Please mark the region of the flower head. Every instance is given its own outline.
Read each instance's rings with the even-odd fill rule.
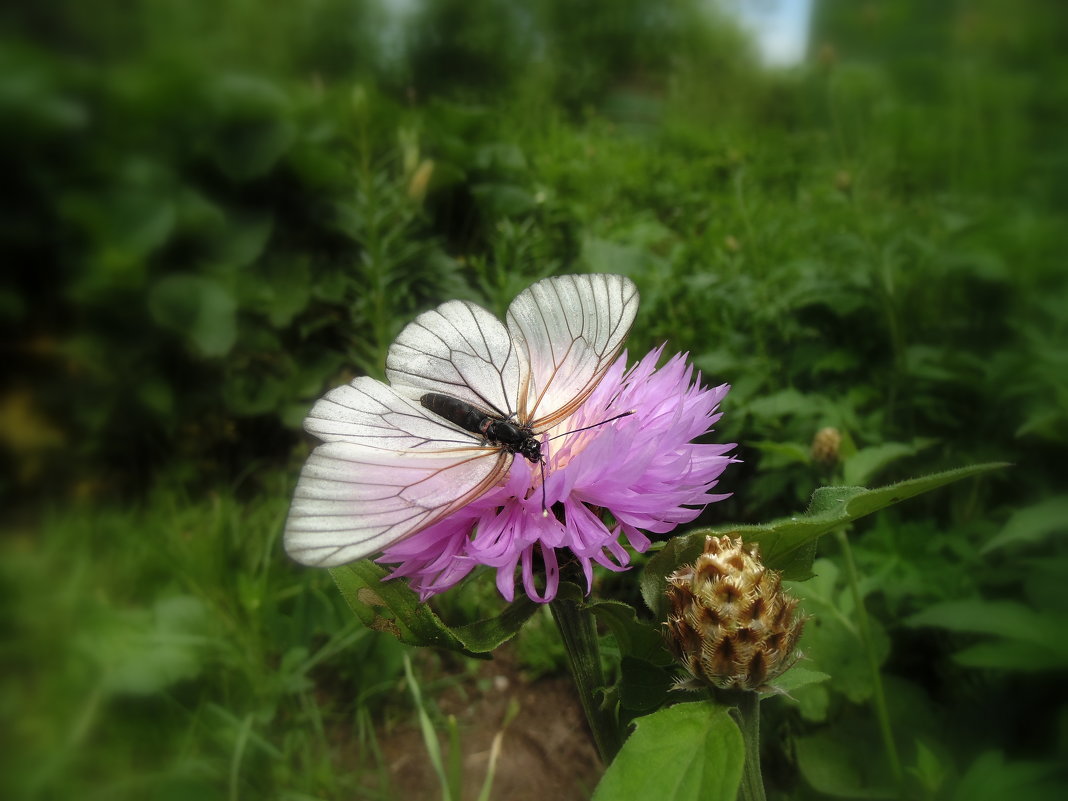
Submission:
[[[424,600],[455,585],[479,564],[496,568],[498,589],[507,600],[514,599],[516,567],[520,568],[523,591],[535,601],[550,601],[558,590],[560,551],[570,551],[581,566],[589,588],[595,563],[617,572],[627,568],[630,558],[622,540],[641,553],[651,544],[643,530],[662,535],[695,518],[706,504],[728,496],[710,493],[725,467],[734,460],[727,454],[735,445],[695,443],[720,418],[717,408],[729,388],[725,385],[706,390],[683,355],[675,355],[658,369],[659,348],[627,370],[625,354],[615,361],[591,395],[570,416],[541,434],[545,484],[539,466],[516,458],[505,481],[446,518],[389,547],[377,561],[396,566],[390,577],[407,577]],[[544,587],[538,590],[535,573],[544,572]],[[614,521],[610,528],[603,518],[606,512]],[[610,421],[627,410],[633,414]],[[539,559],[544,571],[534,570]]]
[[[671,608],[666,626],[667,644],[693,679],[677,684],[680,689],[707,684],[726,689],[761,690],[795,663],[799,656],[796,647],[805,619],[795,615],[797,601],[782,591],[780,574],[762,565],[757,546],[744,544],[741,539],[706,537],[705,550],[693,564],[687,564],[669,576],[667,593]]]

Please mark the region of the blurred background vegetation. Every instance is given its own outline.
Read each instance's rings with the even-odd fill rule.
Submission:
[[[0,11],[0,167],[6,183],[0,226],[5,266],[0,276],[0,488],[4,502],[0,595],[4,631],[0,795],[10,798],[393,798],[377,737],[409,719],[398,643],[353,621],[324,572],[290,566],[278,541],[296,471],[309,449],[299,422],[319,393],[360,373],[382,377],[385,349],[412,315],[447,298],[470,298],[501,314],[516,292],[544,275],[575,270],[626,273],[640,285],[643,303],[630,348],[688,351],[710,381],[733,384],[718,437],[737,442],[741,460],[721,485],[735,494],[702,519],[754,522],[797,511],[820,483],[874,484],[981,460],[1012,460],[1014,468],[901,508],[853,532],[903,760],[918,798],[1057,798],[1068,751],[1066,497],[1062,474],[1068,436],[1068,235],[1068,18],[1060,0],[832,0],[716,3],[699,0],[299,0],[281,5],[244,0],[54,0]],[[830,543],[817,579],[798,587],[815,619],[803,647],[830,681],[770,705],[768,779],[773,797],[880,797],[878,771],[859,757],[877,737],[838,554]],[[804,58],[785,59],[752,35],[780,5],[797,8]],[[529,675],[563,669],[534,626],[515,648]],[[492,588],[468,585],[442,601],[445,612],[483,616],[493,610]],[[814,458],[811,438],[828,425],[842,434],[837,458]],[[628,575],[609,578],[599,592],[638,603]],[[471,670],[453,662],[423,667],[436,678]]]

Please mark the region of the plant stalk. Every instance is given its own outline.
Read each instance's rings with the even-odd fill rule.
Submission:
[[[878,661],[875,652],[869,622],[859,584],[859,579],[846,531],[839,529],[835,534],[843,553],[847,575],[856,610],[857,625],[866,655],[873,683],[873,700],[887,760],[896,784],[900,787],[903,780],[903,773],[894,738]]]
[[[623,744],[614,716],[610,710],[603,709],[596,695],[605,685],[594,619],[591,613],[583,609],[574,601],[556,599],[549,603],[550,610],[564,642],[569,665],[596,747],[605,765],[609,765]]]
[[[736,690],[732,691],[720,691],[716,694],[722,698],[726,696],[732,706],[731,713],[738,725],[742,734],[745,750],[745,759],[739,793],[740,801],[765,801],[766,797],[761,768],[760,743],[760,718],[759,714],[760,696],[757,691],[747,690]]]

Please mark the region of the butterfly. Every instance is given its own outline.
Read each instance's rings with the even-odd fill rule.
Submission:
[[[332,390],[316,403],[303,423],[306,430],[323,441],[307,459],[296,487],[284,534],[285,549],[294,560],[312,566],[333,567],[372,555],[446,518],[504,481],[516,455],[545,466],[542,435],[575,412],[599,383],[621,349],[637,311],[638,292],[632,281],[619,275],[589,274],[545,278],[520,293],[509,306],[504,324],[488,311],[469,301],[452,300],[422,314],[405,327],[387,352],[386,383],[365,376]]]

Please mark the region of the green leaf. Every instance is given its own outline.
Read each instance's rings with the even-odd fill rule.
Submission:
[[[644,600],[659,618],[665,617],[664,594],[667,576],[683,564],[694,561],[701,552],[707,536],[733,535],[758,544],[765,564],[782,572],[786,579],[803,579],[809,577],[817,541],[821,536],[860,518],[887,507],[954,482],[1007,466],[1007,463],[986,463],[947,471],[875,489],[856,487],[823,487],[813,493],[808,510],[804,514],[757,525],[728,525],[699,530],[671,540],[648,561],[641,578],[641,589]]]
[[[782,441],[752,442],[752,447],[765,455],[761,462],[762,469],[773,469],[793,464],[809,464],[811,460],[809,447],[801,443]]]
[[[1068,624],[1063,615],[1048,613],[1044,615],[1021,603],[1010,601],[988,601],[973,599],[936,604],[910,617],[908,623],[913,626],[934,626],[954,631],[994,635],[1002,640],[996,645],[976,646],[958,655],[958,659],[973,666],[999,667],[1006,669],[1048,669],[1068,666],[1068,648],[1062,634]]]
[[[644,601],[653,612],[655,618],[663,620],[667,618],[665,593],[667,584],[666,578],[679,566],[694,561],[703,550],[704,536],[696,536],[701,532],[695,532],[690,535],[675,537],[667,541],[661,550],[651,557],[640,577],[640,588]]]
[[[806,395],[794,389],[787,389],[778,392],[765,395],[748,404],[745,411],[756,419],[764,421],[775,421],[792,415],[815,416],[826,407],[826,400],[820,396],[812,395]]]
[[[471,189],[472,193],[485,213],[491,218],[520,216],[529,212],[537,205],[533,195],[522,187],[510,184],[496,183],[481,183],[473,185]]]
[[[203,276],[188,274],[175,274],[163,278],[153,286],[148,298],[149,308],[153,318],[159,325],[187,337],[204,357],[224,356],[232,347],[237,336],[236,308],[233,298],[219,283]]]
[[[1030,672],[1061,670],[1068,666],[1068,659],[1046,648],[1027,643],[1002,640],[979,644],[957,651],[953,657],[956,662],[970,668]]]
[[[620,649],[621,654],[658,665],[665,666],[673,664],[674,660],[666,648],[660,628],[637,619],[636,610],[627,604],[616,601],[599,601],[586,604],[586,608],[593,612],[596,617],[610,629]]]
[[[468,625],[451,628],[401,580],[382,581],[389,572],[385,568],[369,560],[364,560],[329,570],[350,608],[369,629],[389,632],[406,644],[440,648],[459,652],[469,656],[481,658],[517,633],[522,624],[534,614],[539,605],[524,596],[509,604],[500,615]]]
[[[223,173],[235,181],[244,182],[263,175],[273,168],[278,159],[290,148],[296,137],[297,129],[291,117],[290,99],[277,86],[262,78],[249,75],[223,74],[213,87],[212,100],[216,114],[214,134],[208,143],[208,150]]]
[[[912,616],[907,620],[911,626],[936,626],[952,630],[996,635],[1040,645],[1054,639],[1060,639],[1056,635],[1064,630],[1060,623],[1041,616],[1024,604],[1012,601],[989,601],[971,599],[938,603]]]
[[[1052,535],[1068,533],[1068,496],[1061,495],[1020,510],[1013,514],[1000,533],[982,548],[981,553],[985,554],[1009,544],[1025,545],[1040,542]]]
[[[675,674],[663,666],[629,656],[623,656],[620,663],[621,679],[619,683],[619,696],[621,705],[627,709],[640,714],[654,711],[662,707],[675,681]]]
[[[151,609],[109,610],[79,637],[78,646],[97,663],[103,674],[103,686],[108,692],[125,695],[153,695],[180,681],[193,678],[200,673],[206,660],[211,621],[203,603],[191,596],[177,596],[158,600]]]
[[[803,719],[807,721],[819,723],[827,720],[830,709],[831,695],[830,685],[823,683],[818,684],[811,684],[791,691],[790,697],[792,701],[796,702],[797,708]]]
[[[274,221],[270,215],[263,215],[255,217],[228,220],[211,243],[212,255],[215,261],[230,268],[239,268],[249,266],[262,255],[273,231]],[[281,276],[271,276],[268,280],[273,284]],[[308,275],[300,276],[306,283],[310,283]]]
[[[402,581],[383,581],[388,572],[385,568],[367,559],[329,570],[351,611],[370,629],[389,632],[405,643],[420,646],[430,646],[467,653],[461,642],[425,603]]]
[[[922,448],[934,444],[934,440],[928,439],[917,441],[911,444],[891,442],[861,449],[844,461],[843,470],[844,483],[848,485],[860,485],[865,483],[892,463],[902,458],[913,455]]]
[[[916,778],[925,792],[927,797],[935,797],[945,781],[947,770],[945,762],[921,740],[916,740],[915,744],[916,754],[915,765],[906,768],[907,772]]]
[[[625,275],[636,275],[646,271],[655,273],[657,268],[666,268],[666,262],[643,248],[631,245],[621,244],[589,235],[583,236],[581,261],[587,265],[591,270],[618,273]]]
[[[869,656],[852,619],[855,607],[852,593],[833,561],[821,559],[814,563],[816,575],[808,581],[791,584],[788,591],[799,598],[803,611],[812,617],[807,621],[800,646],[806,658],[805,664],[831,673],[833,690],[845,695],[853,702],[860,703],[870,698],[874,690]],[[877,618],[869,621],[872,656],[880,665],[890,652],[890,638]]]
[[[824,682],[831,679],[831,675],[820,671],[795,666],[784,673],[773,682],[775,692],[767,693],[772,696],[780,693],[790,693],[803,687]]]
[[[508,604],[499,615],[472,623],[450,629],[467,648],[477,653],[487,653],[496,649],[499,645],[513,637],[519,630],[537,611],[542,606],[523,595]]]
[[[886,770],[885,760],[871,757],[882,752],[880,742],[874,732],[848,724],[834,730],[796,738],[794,744],[797,763],[803,777],[818,793],[828,796],[855,799],[890,799],[899,797]]]
[[[745,756],[742,735],[725,708],[708,702],[678,704],[638,719],[634,731],[606,772],[594,793],[593,801],[625,801],[629,799],[668,801],[736,801]]]
[[[525,171],[528,166],[526,158],[520,148],[516,144],[501,142],[495,142],[482,145],[476,148],[472,159],[473,164],[480,169],[487,170],[517,173]]]
[[[310,300],[313,281],[307,260],[301,259],[271,259],[258,266],[256,270],[247,270],[241,274],[239,283],[242,308],[251,307],[267,316],[273,327],[281,329],[290,325],[294,317],[306,308]]]
[[[999,801],[1006,798],[1019,798],[1031,801],[1042,801],[1063,798],[1064,788],[1061,779],[1063,766],[1053,762],[1024,761],[1007,762],[1000,751],[987,751],[980,755],[964,773],[952,797],[952,801]]]

